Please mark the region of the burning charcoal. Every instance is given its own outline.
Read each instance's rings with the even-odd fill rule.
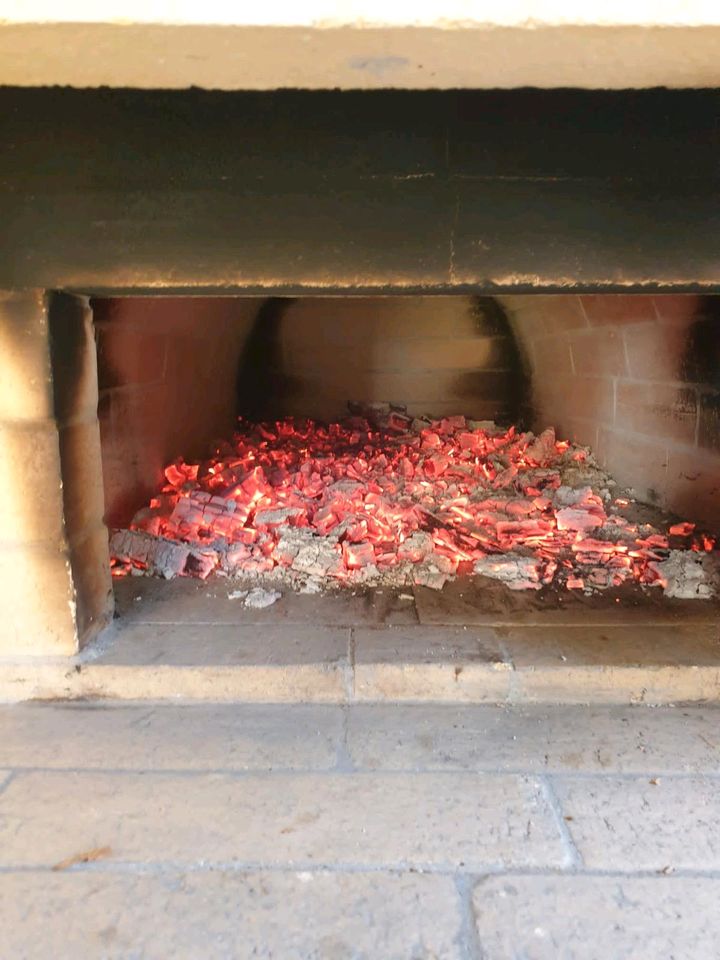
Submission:
[[[291,518],[295,518],[304,514],[304,510],[299,507],[289,507],[277,509],[256,511],[254,523],[257,528],[280,526]]]
[[[109,546],[111,555],[117,559],[143,565],[149,573],[170,579],[184,572],[190,553],[188,546],[138,531],[119,530],[112,535]]]
[[[433,544],[432,538],[429,533],[422,531],[416,531],[407,538],[398,548],[398,555],[401,559],[410,561],[414,563],[420,562],[432,552]]]
[[[199,465],[178,460],[167,469],[163,491],[136,515],[132,530],[117,534],[112,543],[112,575],[152,573],[206,577],[213,569],[224,576],[278,574],[293,584],[326,584],[330,578],[353,584],[379,581],[401,585],[414,581],[439,589],[447,579],[471,570],[500,580],[513,589],[535,589],[557,577],[558,585],[599,590],[631,579],[638,583],[662,583],[684,595],[706,595],[705,580],[697,587],[696,565],[698,552],[713,550],[713,539],[694,532],[690,524],[675,524],[667,537],[648,524],[639,526],[617,514],[607,517],[602,499],[613,484],[585,449],[556,439],[552,428],[537,436],[461,417],[412,420],[393,404],[354,406],[358,415],[342,423],[325,424],[291,419],[265,424],[242,423],[232,442],[219,445],[213,458]],[[670,560],[669,547],[687,547],[678,563],[689,565],[676,586],[669,586],[674,569],[661,566]]]
[[[403,432],[407,431],[412,422],[412,418],[403,413],[396,411],[392,411],[389,415],[384,425],[386,429],[396,431]]]
[[[555,457],[557,452],[555,432],[553,428],[548,428],[525,449],[525,456],[533,460],[540,466],[546,465],[549,461]]]
[[[474,573],[503,581],[511,589],[539,589],[541,585],[540,580],[540,561],[535,558],[510,553],[502,555],[489,556],[477,561],[474,566]]]
[[[377,583],[380,573],[376,564],[371,563],[362,567],[348,571],[349,582],[355,585],[372,584]]]
[[[431,421],[427,418],[416,418],[412,420],[411,429],[416,433],[421,433],[429,427]]]
[[[342,546],[343,555],[343,559],[348,569],[359,569],[375,562],[375,553],[373,545],[369,543],[352,543],[345,541]]]
[[[243,562],[250,558],[252,554],[250,548],[243,544],[234,544],[225,550],[222,566],[225,571],[231,575],[237,574],[241,568]]]
[[[186,572],[191,575],[196,576],[203,580],[207,578],[212,571],[219,566],[219,555],[214,551],[210,551],[192,550],[188,558],[186,568]]]
[[[557,508],[573,507],[583,502],[587,495],[592,493],[591,487],[586,486],[575,488],[563,484],[556,489],[552,496],[553,505]]]
[[[468,429],[474,432],[480,431],[491,436],[502,435],[504,432],[502,428],[498,427],[494,421],[488,420],[477,420],[469,419],[467,422]]]
[[[190,465],[185,463],[180,459],[169,465],[164,472],[166,478],[173,487],[180,488],[186,483],[195,481],[198,473],[198,465]]]
[[[424,468],[427,475],[431,477],[441,476],[447,469],[450,461],[447,457],[436,455],[425,460]]]
[[[717,557],[692,551],[671,550],[667,560],[660,562],[651,562],[647,565],[657,575],[657,581],[662,587],[665,596],[683,599],[710,598],[716,595],[720,570],[720,562]]]
[[[670,526],[668,533],[671,535],[681,536],[686,537],[692,535],[695,529],[696,524],[687,522],[682,522]]]
[[[577,509],[570,507],[566,507],[555,512],[557,524],[559,530],[567,530],[584,531],[596,528],[602,526],[606,518],[604,514],[599,515],[584,509]]]
[[[437,590],[441,590],[450,577],[441,572],[433,565],[418,567],[413,574],[413,583],[424,586]]]
[[[341,575],[344,568],[341,557],[335,550],[333,545],[319,539],[301,546],[291,564],[292,569],[310,576],[319,577],[336,576]]]
[[[499,471],[496,476],[492,484],[494,490],[501,489],[509,486],[518,473],[518,467],[514,464],[513,464]]]
[[[441,553],[435,552],[433,555],[433,564],[441,573],[449,575],[447,577],[453,576],[457,573],[459,561],[458,557],[452,557]]]

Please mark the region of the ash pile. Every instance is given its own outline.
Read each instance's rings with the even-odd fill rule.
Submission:
[[[545,587],[596,592],[631,581],[679,597],[709,597],[715,595],[719,565],[714,539],[688,523],[673,523],[664,531],[652,524],[635,522],[626,515],[630,502],[584,448],[556,438],[552,427],[537,435],[457,416],[435,420],[413,418],[391,405],[373,405],[336,424],[286,419],[272,423],[241,423],[232,440],[219,445],[209,459],[196,464],[178,460],[166,468],[163,488],[133,519],[129,529],[114,531],[110,545],[114,576],[151,575],[282,580],[294,589],[315,592],[335,585],[423,585],[437,589],[456,576],[480,575],[500,580],[513,590],[537,590]]]

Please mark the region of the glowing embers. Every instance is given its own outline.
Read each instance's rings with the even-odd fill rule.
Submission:
[[[500,579],[513,589],[537,589],[552,583],[572,589],[604,589],[631,580],[665,587],[685,564],[665,566],[677,551],[710,551],[714,544],[708,536],[696,536],[693,524],[677,524],[665,535],[648,525],[639,526],[620,515],[628,500],[611,500],[612,481],[597,468],[587,450],[556,439],[552,428],[537,436],[453,417],[437,421],[415,420],[391,411],[378,424],[359,417],[327,425],[286,420],[271,424],[243,424],[231,443],[221,445],[210,460],[199,464],[173,463],[164,471],[167,482],[157,497],[134,517],[130,531],[118,531],[110,541],[115,575],[140,572],[207,577],[213,570],[228,576],[278,574],[298,583],[358,582],[419,583],[438,588],[454,575],[475,573]],[[699,555],[689,577],[695,585]]]

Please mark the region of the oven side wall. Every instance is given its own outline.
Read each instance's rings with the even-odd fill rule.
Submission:
[[[535,427],[555,426],[559,434],[592,447],[599,461],[623,484],[633,487],[638,498],[719,529],[720,523],[720,303],[717,298],[688,295],[643,296],[534,296],[501,297],[523,351],[531,376]]]

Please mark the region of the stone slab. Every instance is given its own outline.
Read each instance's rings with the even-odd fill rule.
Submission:
[[[560,776],[552,780],[569,831],[579,850],[586,867],[607,870],[720,870],[720,836],[716,827],[720,819],[720,779],[709,777],[635,777],[573,778]]]
[[[498,627],[497,632],[514,666],[517,670],[562,665],[640,667],[707,666],[720,667],[720,632],[716,624],[686,626],[676,626],[669,630],[650,625],[588,625],[566,626]]]
[[[0,665],[0,702],[13,703],[34,700],[174,701],[226,702],[235,704],[280,703],[296,704],[311,703],[341,703],[347,701],[350,678],[347,663],[231,666],[216,666],[211,662],[203,666],[178,666],[158,664],[125,665],[93,664],[82,666],[78,673],[74,664],[13,662]]]
[[[481,577],[449,581],[441,592],[417,585],[413,590],[420,623],[430,625],[458,625],[553,626],[557,625],[578,626],[655,625],[671,627],[695,623],[711,625],[717,622],[720,606],[716,601],[687,601],[664,598],[660,591],[641,593],[633,590],[617,604],[613,596],[600,594],[587,598],[577,591],[563,594],[543,591],[509,591],[502,583]]]
[[[326,665],[343,663],[347,658],[350,634],[348,628],[331,628],[320,625],[269,624],[264,626],[243,624],[229,625],[189,624],[130,624],[119,627],[115,642],[109,643],[96,659],[87,662],[87,666],[96,665],[146,666],[155,664],[175,667],[214,666],[254,667]]]
[[[520,702],[659,703],[706,700],[712,701],[720,698],[720,640],[716,626],[702,625],[664,627],[638,624],[613,626],[589,624],[585,626],[530,627],[496,628],[514,668],[511,698]]]
[[[599,88],[714,87],[718,27],[714,10],[700,3],[658,7],[645,2],[626,7],[586,3],[578,14],[566,4],[518,3],[500,10],[460,3],[386,8],[367,2],[337,8],[330,19],[325,3],[303,4],[300,10],[273,3],[261,17],[228,12],[223,3],[169,10],[160,3],[131,9],[116,2],[98,4],[89,15],[81,3],[73,3],[58,13],[48,3],[35,3],[29,8],[8,6],[0,37],[0,81],[6,85],[183,89],[268,90],[291,87],[316,90],[464,88]]]
[[[215,579],[204,582],[187,578],[165,581],[155,578],[130,578],[114,581],[117,612],[124,623],[200,623],[266,625],[288,624],[342,626],[391,623],[409,624],[418,622],[414,600],[400,599],[400,594],[410,594],[409,590],[377,589],[329,592],[320,595],[295,593],[282,583],[276,585],[282,596],[275,604],[262,610],[244,608],[242,601],[229,599],[228,593],[253,585],[238,581]]]
[[[86,702],[59,703],[27,704],[0,708],[0,764],[10,767],[152,770],[232,770],[327,769],[335,765],[343,724],[342,710],[337,706],[287,705],[186,704],[182,705],[130,704],[109,705]]]
[[[554,668],[549,666],[514,671],[510,700],[517,703],[616,704],[644,704],[654,706],[690,702],[717,702],[720,698],[720,668],[705,666],[642,667],[562,665]]]
[[[530,772],[649,773],[720,772],[720,710],[714,707],[689,707],[678,709],[652,709],[644,707],[590,706],[519,706],[463,705],[451,708],[446,706],[377,704],[370,706],[357,705],[348,710],[347,747],[352,760],[360,769],[514,771]]]
[[[398,701],[497,702],[507,700],[510,680],[510,665],[504,662],[501,648],[492,629],[439,628],[417,626],[410,628],[354,629],[354,699],[358,701],[394,700]]]
[[[636,878],[578,876],[566,877],[513,877],[487,877],[476,886],[473,898],[475,920],[482,956],[486,960],[509,960],[520,957],[532,960],[605,960],[612,958],[672,958],[676,960],[715,960],[720,938],[719,879],[678,877]]]
[[[28,665],[15,669],[25,681],[24,698],[81,697],[121,699],[179,699],[245,702],[343,702],[350,686],[349,630],[297,625],[269,625],[263,628],[249,625],[204,625],[132,624],[119,627],[115,635],[106,637],[103,646],[71,668],[48,664]],[[6,687],[12,700],[12,666],[5,670]]]
[[[347,703],[354,702],[604,704],[651,704],[720,701],[720,648],[713,629],[699,626],[655,632],[652,627],[509,627],[417,625],[364,628],[333,628],[303,624],[148,624],[120,622],[96,645],[74,658],[22,658],[0,661],[0,703],[36,699],[200,700],[244,703]]]
[[[196,864],[297,867],[328,866],[457,870],[475,872],[498,867],[566,867],[566,855],[553,814],[537,781],[526,777],[474,775],[465,773],[419,774],[313,774],[181,775],[152,773],[102,773],[18,772],[0,797],[0,865],[47,867],[81,851],[107,846],[113,850],[108,864]]]
[[[141,957],[145,960],[226,960],[230,958],[301,960],[312,958],[354,958],[358,960],[406,960],[410,957],[460,960],[466,956],[461,939],[462,919],[452,878],[428,875],[342,874],[323,872],[260,873],[203,871],[152,876],[89,872],[49,873],[15,873],[0,875],[0,956],[25,960],[62,960]]]

